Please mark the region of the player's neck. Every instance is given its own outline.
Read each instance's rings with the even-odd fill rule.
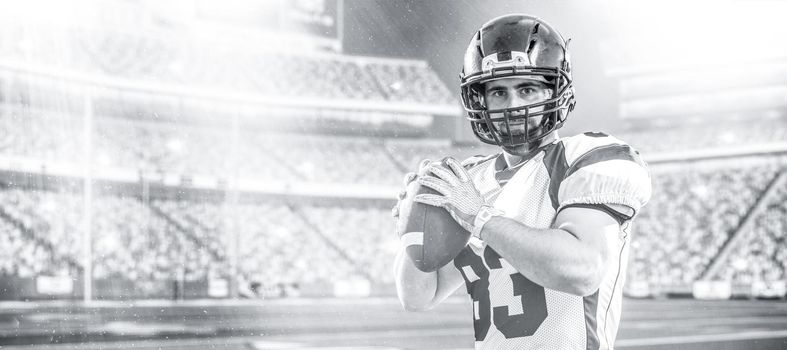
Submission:
[[[508,168],[512,168],[526,162],[535,156],[544,146],[550,144],[558,138],[557,131],[554,131],[542,139],[538,144],[528,145],[522,145],[510,148],[503,148],[503,154]]]

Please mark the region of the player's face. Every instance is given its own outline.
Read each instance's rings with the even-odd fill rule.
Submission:
[[[507,108],[514,108],[545,101],[552,97],[552,89],[546,84],[540,81],[536,80],[518,77],[510,77],[496,80],[486,83],[484,95],[485,102],[488,110],[493,110]],[[526,119],[528,121],[521,120],[508,122],[512,135],[523,135],[525,132],[525,123],[527,123],[527,130],[535,130],[540,126],[543,116],[537,116]],[[504,123],[500,122],[495,125],[503,136],[508,136]],[[512,117],[523,115],[525,114],[525,110],[521,110],[510,113]],[[530,113],[542,111],[544,106],[530,108]],[[499,118],[503,117],[502,113],[491,113],[490,118]]]

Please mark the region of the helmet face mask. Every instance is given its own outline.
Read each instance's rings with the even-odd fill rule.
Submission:
[[[536,143],[554,131],[560,128],[574,105],[574,94],[569,60],[565,42],[559,34],[537,18],[525,15],[510,15],[497,18],[484,25],[471,41],[466,54],[460,85],[462,101],[474,133],[482,142],[502,146],[515,146]],[[507,108],[489,109],[484,99],[484,93],[487,83],[505,78],[519,78],[543,81],[551,90],[551,96],[545,100],[520,106],[512,106]],[[529,126],[528,120],[540,117],[538,127]],[[524,124],[525,133],[515,133],[511,131]]]

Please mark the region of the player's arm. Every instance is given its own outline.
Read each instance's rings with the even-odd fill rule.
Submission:
[[[451,262],[434,272],[423,272],[417,269],[402,247],[397,253],[394,265],[394,270],[397,294],[402,305],[407,311],[422,311],[431,309],[453,293],[461,286],[464,281],[461,275]]]
[[[405,246],[401,245],[395,258],[394,265],[394,274],[398,297],[404,308],[409,311],[421,311],[431,309],[453,293],[464,281],[458,270],[450,263],[434,272],[424,272],[418,269],[405,251]],[[419,166],[418,175],[411,173],[406,174],[403,183],[405,188],[419,176],[423,174],[430,161],[426,158]],[[398,200],[392,211],[394,218],[401,220],[399,216],[399,206],[406,196],[406,189],[399,193]],[[397,222],[397,229],[401,223]]]
[[[603,211],[589,208],[569,207],[558,212],[554,225],[548,229],[536,229],[509,218],[500,216],[492,217],[482,228],[480,232],[481,238],[516,269],[531,281],[548,288],[578,295],[589,295],[597,290],[608,268],[610,255],[607,240],[617,239],[620,227],[618,222],[610,215]]]
[[[453,158],[445,161],[448,167],[433,165],[426,170],[435,176],[423,176],[418,179],[420,184],[436,190],[439,194],[418,194],[414,201],[445,208],[457,222],[474,235],[482,239],[526,277],[545,287],[578,295],[588,295],[596,290],[605,273],[608,263],[607,240],[616,239],[619,231],[619,224],[609,213],[588,207],[565,207],[558,212],[555,222],[550,229],[540,229],[529,227],[515,220],[504,217],[500,211],[486,203],[470,179],[466,171]],[[644,196],[649,198],[649,178],[647,178],[648,188]]]

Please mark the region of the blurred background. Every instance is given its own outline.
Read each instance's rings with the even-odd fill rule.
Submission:
[[[643,349],[708,348],[786,348],[787,188],[787,1],[585,1],[179,0],[32,1],[0,2],[0,348],[237,348],[472,349],[472,312],[463,289],[432,313],[404,314],[395,297],[391,264],[397,244],[390,213],[403,176],[423,158],[461,157],[498,152],[473,138],[457,96],[463,54],[473,33],[490,18],[516,11],[540,16],[569,39],[578,104],[560,135],[592,131],[608,132],[638,148],[652,171],[654,196],[635,222],[618,347]]]

